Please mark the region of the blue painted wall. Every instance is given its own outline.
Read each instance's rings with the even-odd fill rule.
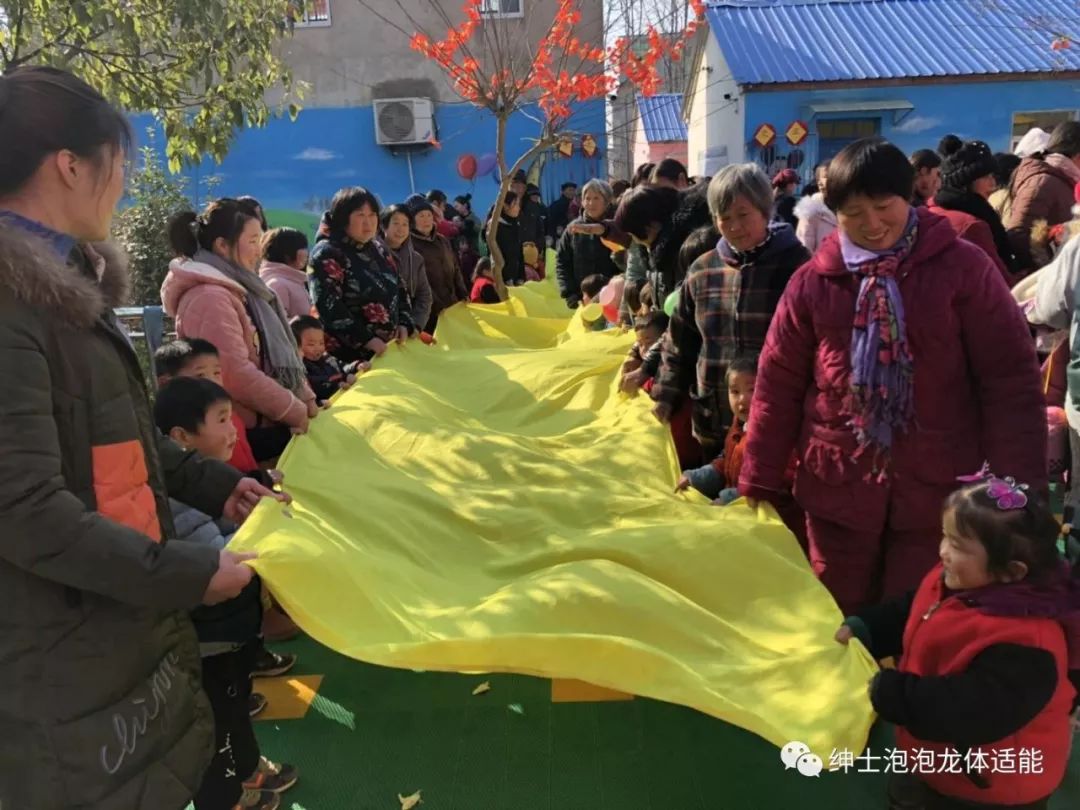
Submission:
[[[266,209],[314,217],[341,186],[363,185],[376,192],[384,204],[402,201],[412,192],[408,163],[404,154],[394,156],[388,148],[375,144],[373,108],[365,107],[311,109],[302,111],[294,123],[286,118],[271,121],[265,128],[240,131],[227,157],[220,165],[209,159],[182,173],[190,179],[189,190],[193,195],[207,176],[216,175],[221,180],[215,193],[221,196],[255,195]],[[456,164],[460,155],[494,152],[496,128],[494,118],[486,111],[463,103],[437,105],[435,115],[441,149],[427,148],[411,156],[415,190],[423,192],[439,187],[451,197],[472,192],[474,211],[482,217],[494,199],[498,187],[492,175],[469,182],[457,175]],[[598,100],[578,105],[568,127],[594,135],[600,149],[588,160],[576,149],[573,158],[548,160],[540,183],[546,200],[555,199],[560,184],[568,179],[580,182],[603,173],[606,158],[605,101]],[[528,138],[537,136],[540,126],[530,115],[519,113],[511,119],[506,140],[508,165],[529,148]],[[133,120],[140,137],[152,121],[142,115]]]
[[[797,119],[807,122],[812,133],[816,130],[807,104],[865,101],[904,100],[914,105],[914,110],[898,123],[894,123],[893,112],[821,114],[818,119],[878,116],[881,120],[881,134],[908,153],[921,148],[934,148],[942,136],[951,132],[965,139],[978,139],[987,142],[994,151],[1009,150],[1014,113],[1080,109],[1080,83],[1073,81],[1040,80],[1036,81],[973,83],[767,92],[751,92],[745,97],[746,122],[745,141],[749,144],[757,127],[766,122],[778,129],[777,152],[781,158],[792,150],[783,134],[790,123]],[[816,136],[812,136],[802,147],[806,155],[806,172],[817,160]],[[756,147],[749,147],[746,159],[759,159]]]

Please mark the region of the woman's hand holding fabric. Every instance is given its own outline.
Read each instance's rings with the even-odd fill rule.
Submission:
[[[305,409],[304,418],[300,424],[290,428],[291,435],[303,435],[307,433],[309,426],[310,420],[307,409]]]
[[[377,357],[382,356],[388,348],[386,342],[379,338],[373,338],[365,344],[365,348],[373,353]]]
[[[204,594],[202,602],[206,605],[213,605],[236,597],[251,580],[254,574],[252,568],[244,564],[245,561],[254,559],[258,556],[255,552],[238,553],[222,550],[219,554],[219,567],[212,577]]]

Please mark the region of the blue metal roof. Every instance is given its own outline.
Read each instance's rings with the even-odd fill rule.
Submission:
[[[1060,70],[1080,70],[1080,40],[1064,50],[1052,51],[1050,46],[1058,34],[1080,37],[1076,0],[742,0],[724,0],[709,5],[707,21],[723,52],[733,78],[741,85],[1045,72]]]
[[[649,143],[680,141],[686,141],[688,137],[687,127],[681,116],[681,111],[683,98],[682,94],[657,94],[650,96],[643,96],[639,94],[637,100],[646,139]]]

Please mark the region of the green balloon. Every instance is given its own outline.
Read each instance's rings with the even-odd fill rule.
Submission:
[[[663,306],[663,310],[670,318],[678,306],[680,298],[680,290],[677,289],[668,296],[665,301]]]

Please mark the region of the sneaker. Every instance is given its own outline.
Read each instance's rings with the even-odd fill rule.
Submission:
[[[282,675],[291,670],[296,663],[298,657],[294,654],[286,654],[276,653],[263,646],[258,653],[255,662],[251,675],[253,677],[274,677]]]
[[[262,627],[262,634],[267,641],[274,642],[286,641],[296,637],[300,632],[299,627],[276,605],[264,611]]]
[[[255,790],[277,794],[286,791],[295,785],[298,780],[298,769],[292,765],[275,763],[265,757],[260,757],[259,763],[253,776],[242,784],[245,790]]]
[[[280,798],[277,794],[270,791],[262,790],[254,790],[245,788],[240,799],[232,810],[277,810],[280,806]]]
[[[268,700],[263,694],[256,692],[252,692],[249,697],[249,716],[254,717],[264,711],[268,704]]]

